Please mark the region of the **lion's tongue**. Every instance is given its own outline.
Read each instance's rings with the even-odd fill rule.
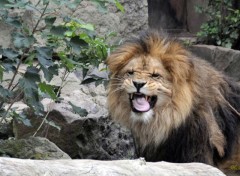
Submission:
[[[150,109],[150,105],[148,101],[143,97],[135,97],[132,101],[134,108],[139,111],[148,111]]]

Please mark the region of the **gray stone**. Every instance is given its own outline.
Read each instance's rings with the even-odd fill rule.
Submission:
[[[52,176],[78,176],[82,175],[87,176],[207,176],[224,176],[224,174],[216,168],[205,164],[199,163],[178,163],[156,162],[152,163],[150,162],[146,162],[142,159],[134,160],[126,160],[108,161],[86,160],[48,160],[44,161],[34,160],[24,160],[9,158],[0,158],[1,176],[5,176],[9,175],[20,176],[24,175],[25,176],[39,175]]]
[[[22,139],[16,140],[12,139],[6,140],[0,140],[0,152],[1,156],[7,156],[15,158],[30,159],[45,159],[43,160],[50,159],[70,159],[70,157],[56,146],[55,144],[51,142],[47,139],[38,137],[31,137],[27,139]]]
[[[240,51],[226,48],[208,45],[194,45],[190,47],[191,52],[197,56],[208,61],[209,62],[215,67],[219,70],[224,72],[229,76],[235,78],[238,82],[240,79],[240,74],[239,70],[240,66]]]
[[[135,155],[132,136],[128,130],[124,128],[119,125],[114,123],[107,118],[102,117],[100,118],[83,118],[79,116],[75,117],[71,117],[71,120],[68,120],[68,116],[64,115],[58,110],[52,110],[47,119],[52,122],[57,126],[61,128],[60,130],[48,124],[44,124],[40,131],[37,134],[37,136],[44,136],[56,144],[60,148],[65,152],[69,154],[72,158],[91,159],[99,159],[104,160],[115,159],[134,158]],[[41,123],[42,119],[32,116],[30,119],[33,127],[28,127],[24,125],[14,122],[14,127],[15,137],[20,138],[25,138],[35,133],[36,129]],[[31,117],[30,113],[28,116]]]
[[[0,126],[0,139],[7,139],[11,137],[13,137],[12,126],[10,123],[2,123]]]

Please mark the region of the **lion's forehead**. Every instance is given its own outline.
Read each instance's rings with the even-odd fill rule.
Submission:
[[[162,59],[152,57],[150,56],[138,56],[133,58],[132,58],[121,71],[123,74],[130,71],[134,71],[135,74],[134,75],[135,78],[149,79],[149,76],[155,73],[160,75],[166,78],[166,79],[170,79],[170,75],[168,71],[165,68],[161,60]]]
[[[142,74],[145,74],[153,72],[157,70],[159,70],[159,71],[164,69],[162,62],[159,59],[148,56],[137,56],[139,57],[135,57],[129,61],[129,62],[125,67],[127,70],[131,69]]]

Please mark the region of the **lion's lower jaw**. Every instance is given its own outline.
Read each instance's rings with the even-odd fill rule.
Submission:
[[[150,122],[153,118],[154,114],[154,112],[151,108],[149,111],[141,113],[138,113],[131,111],[131,113],[130,117],[133,122],[133,123],[138,122],[142,122],[146,124]]]

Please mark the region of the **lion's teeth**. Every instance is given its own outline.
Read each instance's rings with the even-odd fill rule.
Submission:
[[[133,94],[130,94],[130,99],[133,99]]]
[[[150,98],[152,97],[148,96],[147,97],[147,101],[150,101]]]

